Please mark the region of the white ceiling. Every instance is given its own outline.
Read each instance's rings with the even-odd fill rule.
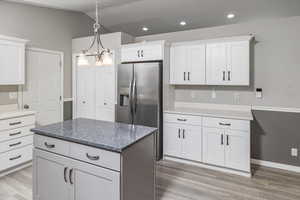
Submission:
[[[101,23],[107,28],[112,31],[123,31],[131,34],[137,36],[149,34],[177,31],[195,28],[208,27],[263,19],[285,17],[300,15],[300,0],[100,0],[101,10]],[[83,12],[93,17],[94,15],[95,0],[9,0],[25,3],[48,7],[79,11]],[[226,15],[230,12],[234,12],[237,17],[232,20],[227,20]],[[187,26],[183,27],[178,25],[181,20],[187,21]],[[143,26],[147,26],[150,30],[146,32],[141,31]]]

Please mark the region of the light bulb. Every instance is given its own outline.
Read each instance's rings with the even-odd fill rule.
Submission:
[[[85,66],[89,65],[89,62],[85,54],[83,54],[83,53],[79,55],[77,62],[78,66]]]
[[[106,51],[103,55],[102,59],[103,63],[103,65],[112,65],[113,63],[113,62],[112,58],[111,53],[107,52]]]
[[[96,59],[95,64],[97,66],[103,66],[103,60],[102,56],[97,55],[95,58]]]

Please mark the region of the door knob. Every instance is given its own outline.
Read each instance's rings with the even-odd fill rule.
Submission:
[[[31,107],[27,104],[25,104],[24,107],[24,109],[29,109]]]

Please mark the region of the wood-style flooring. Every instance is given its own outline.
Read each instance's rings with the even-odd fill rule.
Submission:
[[[249,178],[237,176],[215,171],[169,161],[160,161],[157,167],[157,200],[300,200],[300,174],[281,170],[267,168],[263,167],[253,166],[253,178]],[[7,176],[0,178],[0,200],[32,200],[32,168],[30,167]]]

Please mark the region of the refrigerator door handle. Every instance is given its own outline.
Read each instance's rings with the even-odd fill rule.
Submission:
[[[133,85],[132,89],[133,93],[132,91],[133,99],[133,120],[135,116],[137,111],[137,93],[136,78],[134,75],[133,81]]]
[[[132,101],[133,97],[131,96],[133,96],[133,92],[132,89],[133,91],[132,85],[133,87],[133,80],[134,79],[130,80],[129,91],[129,110],[131,118],[131,122],[133,125],[133,105]]]

